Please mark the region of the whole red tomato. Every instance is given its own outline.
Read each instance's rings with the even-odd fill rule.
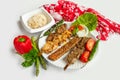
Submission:
[[[19,54],[25,54],[29,52],[32,48],[32,44],[31,40],[28,36],[24,35],[20,35],[16,37],[15,36],[13,43],[16,50]]]

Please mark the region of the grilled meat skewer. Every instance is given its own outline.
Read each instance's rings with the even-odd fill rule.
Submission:
[[[66,70],[68,66],[75,63],[79,57],[83,52],[85,48],[84,47],[80,49],[76,47],[74,47],[68,55],[67,54],[66,61],[67,64],[64,68],[64,70]]]
[[[77,37],[74,37],[74,38],[70,40],[70,41],[60,48],[50,55],[47,57],[51,60],[54,61],[58,59],[62,56],[72,48],[79,42],[81,38]]]
[[[76,45],[75,47],[71,49],[70,53],[65,57],[65,60],[67,64],[66,65],[64,68],[65,71],[67,69],[69,65],[74,64],[78,59],[85,49],[84,46],[87,41],[89,38],[85,37],[83,37]]]

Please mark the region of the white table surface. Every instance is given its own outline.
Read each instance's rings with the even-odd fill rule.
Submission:
[[[0,0],[0,38],[0,80],[120,80],[120,35],[116,35],[116,34],[109,37],[109,40],[104,42],[100,42],[99,49],[99,51],[97,55],[91,62],[91,63],[81,70],[71,70],[63,71],[63,69],[60,69],[49,64],[48,63],[48,67],[47,71],[40,69],[40,75],[37,77],[35,77],[34,72],[34,66],[33,66],[29,68],[24,68],[20,65],[22,61],[21,62],[21,57],[18,55],[16,55],[13,49],[13,41],[14,37],[18,35],[25,34],[30,36],[35,35],[39,35],[37,34],[30,34],[23,29],[19,22],[20,18],[20,16],[26,12],[30,11],[39,7],[40,5],[48,3],[53,3],[57,1],[58,0]],[[120,23],[120,8],[119,10],[120,4],[120,0],[72,0],[75,2],[79,4],[79,5],[83,5],[87,7],[91,7],[102,13],[104,15],[110,19],[119,23]]]

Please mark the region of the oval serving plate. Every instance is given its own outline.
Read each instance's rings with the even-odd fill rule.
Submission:
[[[44,54],[42,54],[45,59],[50,63],[55,66],[60,68],[64,68],[66,64],[64,60],[65,56],[69,53],[68,52],[62,56],[62,57],[55,61],[52,61],[48,59],[48,57],[52,52],[48,54],[42,53]],[[66,69],[78,69],[83,68],[86,64],[87,63],[83,63],[78,60],[73,64],[71,65]],[[38,45],[40,49],[41,49],[46,42],[46,40],[47,36],[42,37],[43,35],[47,30],[46,30],[42,32],[40,36],[41,37],[43,38],[39,38],[39,40]],[[67,24],[67,28],[69,28],[71,24],[71,22],[64,22]],[[96,39],[93,34],[89,33],[88,36],[93,37],[95,39]],[[58,46],[57,50],[59,48]],[[54,51],[53,50],[53,52],[54,52]]]

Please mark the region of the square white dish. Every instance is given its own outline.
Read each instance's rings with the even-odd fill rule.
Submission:
[[[55,24],[55,21],[53,17],[42,7],[37,9],[36,9],[26,13],[21,16],[20,15],[20,20],[22,24],[25,29],[26,30],[31,33],[36,33],[44,30],[49,28],[50,27],[54,24]],[[33,15],[37,14],[40,13],[44,14],[47,18],[47,24],[41,27],[34,29],[29,26],[28,25],[28,21]]]

